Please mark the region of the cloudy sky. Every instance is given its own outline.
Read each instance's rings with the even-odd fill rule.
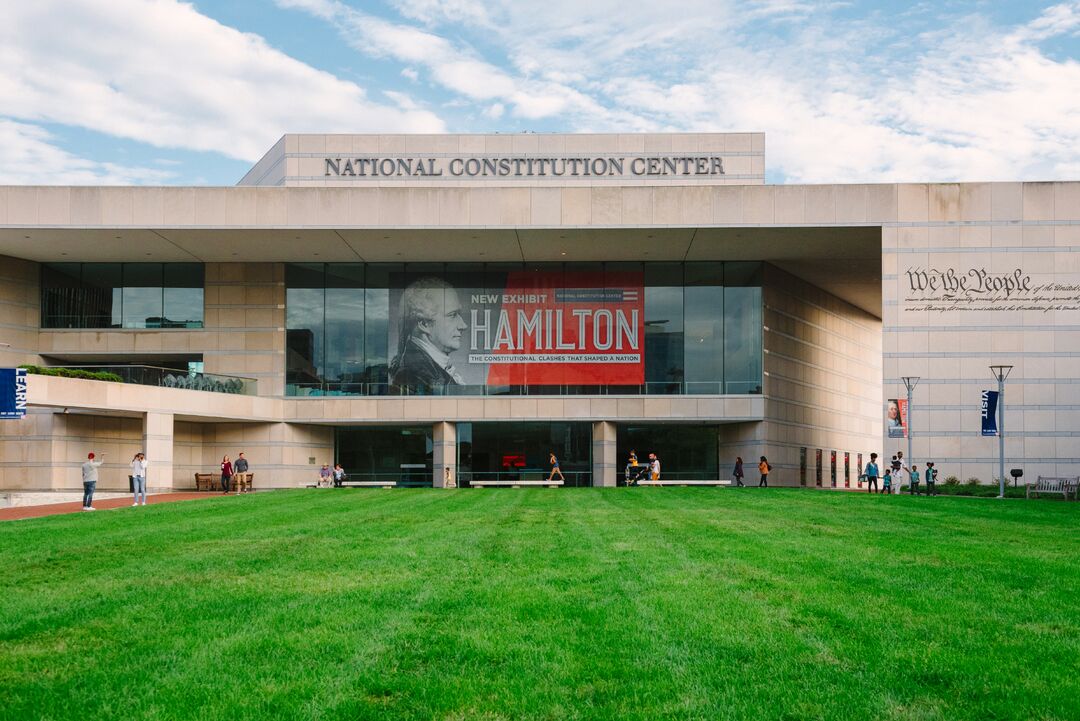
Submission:
[[[0,0],[0,183],[187,184],[231,185],[285,132],[403,132],[766,131],[767,182],[1080,179],[1080,0],[1054,3],[1026,1],[818,2],[795,0],[540,0],[195,0]]]

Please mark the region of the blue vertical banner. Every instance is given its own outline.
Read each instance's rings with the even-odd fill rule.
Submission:
[[[26,415],[27,401],[27,370],[20,368],[0,368],[0,419],[21,419]]]
[[[999,394],[998,391],[988,390],[982,392],[981,410],[982,428],[981,436],[998,436],[997,415],[998,398]]]

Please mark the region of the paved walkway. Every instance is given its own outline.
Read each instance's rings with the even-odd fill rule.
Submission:
[[[75,502],[12,507],[0,509],[0,521],[34,518],[60,514],[75,513],[83,513],[80,500]],[[152,494],[147,496],[147,505],[178,501],[211,498],[222,494],[210,492],[176,492]],[[123,508],[130,508],[132,503],[132,496],[126,496],[122,498],[103,499],[94,501],[94,506],[99,510]]]

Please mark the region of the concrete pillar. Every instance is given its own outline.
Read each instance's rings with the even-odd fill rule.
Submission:
[[[618,452],[616,438],[616,424],[609,421],[598,421],[593,423],[592,434],[592,446],[593,486],[613,487],[617,485],[618,471]]]
[[[432,481],[435,488],[445,488],[445,476],[448,468],[455,487],[457,483],[457,442],[456,423],[441,421],[433,425],[433,471]]]
[[[147,473],[147,489],[174,489],[173,458],[174,428],[174,414],[149,412],[145,414],[143,426],[143,449],[149,462]]]

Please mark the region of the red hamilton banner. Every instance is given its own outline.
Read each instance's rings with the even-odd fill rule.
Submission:
[[[644,335],[643,278],[640,272],[610,272],[512,271],[487,281],[502,281],[493,289],[456,288],[443,278],[418,278],[391,300],[391,316],[402,319],[397,328],[392,327],[389,347],[397,354],[389,361],[392,385],[638,385],[644,383]]]

